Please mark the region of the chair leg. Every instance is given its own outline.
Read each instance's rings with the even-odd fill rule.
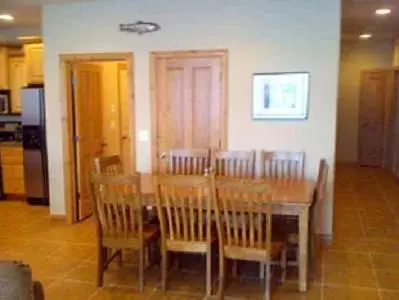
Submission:
[[[100,244],[98,245],[97,262],[97,287],[102,287],[103,285],[103,279],[104,275],[105,263],[106,258],[105,256],[106,252],[106,248],[105,248]]]
[[[208,249],[206,256],[206,295],[209,297],[211,295],[212,283],[212,278],[211,259],[211,249]]]
[[[287,248],[285,245],[281,253],[281,260],[280,264],[281,270],[281,281],[283,284],[286,280],[286,276],[287,258]]]
[[[271,278],[271,274],[270,257],[269,260],[266,264],[266,268],[265,285],[265,291],[264,300],[270,300],[270,294]]]
[[[139,291],[142,292],[144,291],[144,266],[145,262],[144,255],[145,257],[144,249],[145,251],[144,245],[142,245],[139,250]]]
[[[166,250],[162,249],[162,254],[161,271],[161,287],[163,291],[166,291],[167,285],[167,277],[168,259],[168,254]]]
[[[123,249],[120,249],[116,251],[118,252],[117,256],[117,264],[119,268],[122,268],[123,264]]]
[[[265,275],[265,264],[261,262],[259,265],[259,273],[260,271],[259,275],[260,279],[264,279]]]
[[[225,259],[223,255],[223,253],[219,253],[219,280],[218,293],[217,298],[223,300],[224,298],[225,276],[226,269],[225,264]]]

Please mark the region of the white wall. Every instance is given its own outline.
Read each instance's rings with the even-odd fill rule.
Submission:
[[[319,158],[327,158],[330,164],[334,165],[336,122],[337,90],[340,29],[340,0],[253,0],[249,1],[235,0],[172,1],[156,0],[148,2],[136,0],[116,1],[80,3],[64,5],[51,5],[44,8],[43,30],[45,47],[45,68],[47,107],[47,127],[49,157],[51,214],[65,214],[63,168],[59,94],[60,88],[58,54],[66,53],[133,51],[135,56],[135,86],[136,108],[135,122],[137,131],[150,129],[149,80],[149,51],[193,49],[229,49],[229,60],[228,145],[230,149],[262,148],[284,150],[305,150],[308,156],[306,174],[312,178],[316,177]],[[251,75],[255,72],[275,72],[280,71],[310,71],[311,83],[309,119],[301,122],[252,121],[251,116]],[[118,24],[137,20],[154,21],[163,26],[161,31],[147,35],[139,36],[118,31]],[[137,167],[139,171],[149,171],[151,164],[150,142],[136,141]],[[332,194],[323,207],[323,232],[330,233],[332,216]],[[332,191],[333,168],[329,183]]]
[[[337,161],[344,162],[357,162],[358,158],[358,117],[360,85],[360,75],[361,71],[367,69],[391,67],[393,59],[393,40],[376,40],[372,39],[365,41],[354,39],[342,40],[341,47],[340,76],[339,83],[339,96],[337,126]]]

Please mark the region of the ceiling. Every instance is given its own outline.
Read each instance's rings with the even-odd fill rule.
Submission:
[[[367,32],[373,33],[374,38],[390,38],[399,36],[399,0],[342,0],[342,36],[348,38],[357,38],[359,34]],[[16,20],[12,23],[0,22],[0,43],[17,43],[16,37],[22,35],[41,35],[41,5],[74,2],[81,2],[86,0],[1,0],[0,13],[11,13]],[[392,13],[387,16],[375,16],[374,11],[378,8],[383,8],[392,8]],[[330,1],[328,0],[318,0],[321,1]]]
[[[390,38],[399,36],[399,0],[343,0],[342,9],[342,28],[341,28],[343,36],[348,37],[353,37],[357,38],[361,33],[372,33],[375,38]],[[390,15],[382,16],[378,16],[374,14],[375,10],[380,8],[389,8],[393,11]]]

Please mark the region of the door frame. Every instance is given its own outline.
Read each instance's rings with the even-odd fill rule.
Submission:
[[[157,124],[158,120],[157,115],[157,95],[156,76],[157,60],[168,58],[174,59],[189,58],[221,58],[221,72],[220,76],[221,90],[221,110],[220,108],[221,126],[220,130],[221,136],[221,148],[223,149],[227,148],[228,108],[228,49],[216,49],[214,50],[198,50],[176,51],[154,51],[150,52],[150,101],[151,123],[151,168],[152,172],[156,172],[159,164],[159,158],[157,154],[158,144],[158,135]]]
[[[63,145],[62,150],[63,155],[64,177],[64,193],[66,213],[66,219],[68,224],[76,223],[77,219],[75,214],[77,202],[75,185],[76,179],[75,169],[77,167],[74,154],[75,148],[75,144],[73,141],[73,107],[70,71],[71,72],[73,63],[95,62],[118,61],[125,61],[127,66],[127,77],[128,81],[127,86],[130,101],[127,101],[131,112],[130,116],[135,116],[134,79],[134,56],[133,52],[122,52],[120,53],[89,53],[67,54],[59,54],[60,93],[62,136]],[[134,118],[130,117],[130,136],[132,140],[131,151],[131,158],[133,162],[136,159],[135,142],[135,125]]]

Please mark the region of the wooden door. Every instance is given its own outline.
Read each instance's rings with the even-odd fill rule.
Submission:
[[[9,60],[9,84],[11,91],[11,113],[21,113],[21,104],[20,91],[22,87],[26,86],[26,69],[24,57],[11,57]]]
[[[131,117],[133,114],[129,101],[131,101],[130,93],[128,87],[131,85],[128,85],[128,72],[126,63],[118,63],[118,87],[119,109],[120,142],[120,153],[121,159],[123,166],[124,172],[131,173],[135,171],[135,161],[131,158],[133,157],[132,152],[132,142]]]
[[[368,71],[362,73],[361,84],[361,93],[359,105],[359,164],[366,166],[382,166],[384,153],[384,138],[385,116],[385,71]]]
[[[101,109],[102,105],[101,100],[101,67],[94,64],[88,64],[80,63],[73,66],[74,78],[74,96],[76,143],[77,187],[78,193],[77,220],[81,220],[91,215],[92,211],[92,205],[89,192],[89,174],[93,171],[94,157],[102,155],[102,113]]]
[[[155,76],[156,84],[156,114],[157,128],[155,161],[152,169],[159,171],[158,160],[161,154],[171,149],[178,148],[219,148],[224,147],[224,129],[225,116],[222,108],[224,103],[222,77],[222,57],[174,57],[157,59]]]

